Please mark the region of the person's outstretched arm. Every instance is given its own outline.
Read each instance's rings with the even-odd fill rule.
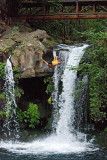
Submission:
[[[48,67],[48,63],[42,58],[41,59]]]
[[[61,63],[65,60],[63,60],[59,62],[57,63],[59,64]]]

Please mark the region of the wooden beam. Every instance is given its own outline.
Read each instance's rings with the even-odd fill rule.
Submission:
[[[19,15],[19,17],[24,16],[25,16],[28,17],[26,16],[37,17],[43,16],[47,17],[60,16],[66,16],[79,15],[79,16],[84,15],[93,15],[93,12],[83,12],[78,14],[74,13],[65,13],[59,12],[61,13],[55,13],[47,14],[49,13],[42,14],[44,13],[38,14],[34,14],[30,15],[32,14],[28,15],[30,14],[23,15]],[[107,15],[107,12],[96,12],[96,15]]]
[[[31,15],[27,16],[29,15],[25,16],[21,16],[17,18],[23,19],[34,20],[52,20],[53,18],[53,20],[68,19],[102,19],[107,18],[107,14],[105,15],[78,15],[80,16],[76,15],[64,15],[50,16],[29,16]]]

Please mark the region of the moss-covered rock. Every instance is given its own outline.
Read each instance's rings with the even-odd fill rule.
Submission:
[[[0,40],[1,41],[0,46],[0,52],[6,52],[4,53],[9,52],[10,48],[11,50],[15,44],[15,42],[11,39],[3,39],[5,40]]]
[[[96,136],[98,144],[103,147],[107,148],[107,127],[104,131],[96,135],[98,136]]]

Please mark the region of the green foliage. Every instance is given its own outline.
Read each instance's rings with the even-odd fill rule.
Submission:
[[[107,108],[106,101],[107,97],[106,92],[106,73],[107,67],[106,63],[107,55],[107,49],[106,45],[107,39],[107,33],[105,32],[100,32],[96,33],[93,31],[89,31],[91,32],[83,32],[87,35],[88,39],[88,43],[89,41],[91,45],[92,46],[87,49],[88,59],[87,64],[86,62],[81,64],[78,70],[81,71],[83,75],[88,74],[89,74],[89,79],[90,103],[90,109],[91,119],[96,122],[101,121],[99,122],[104,122],[104,120],[107,120]]]
[[[107,126],[104,130],[104,132],[106,132],[107,134]]]
[[[48,93],[52,93],[52,92],[54,88],[52,77],[46,77],[45,79],[44,77],[44,82],[45,84],[48,83],[46,91],[47,95]]]
[[[21,87],[15,86],[15,95],[17,98],[21,98],[21,97],[24,93],[23,89],[19,88]]]
[[[24,120],[24,112],[20,109],[18,107],[17,112],[17,114],[19,122],[21,122],[21,124]]]
[[[19,27],[18,26],[14,26],[12,30],[15,32],[19,31]]]
[[[51,106],[52,102],[52,97],[50,96],[48,100],[48,102]]]
[[[4,92],[2,93],[0,93],[0,99],[5,99],[5,97]]]
[[[28,123],[30,128],[36,128],[34,127],[40,123],[39,119],[40,119],[38,108],[39,107],[35,104],[31,103],[30,102],[27,110],[23,112],[20,110],[18,110],[18,118],[20,122],[21,122],[25,121],[23,122]]]
[[[34,27],[38,29],[38,25],[40,29],[45,30],[46,30],[47,33],[56,39],[61,38],[62,37],[63,29],[63,25],[60,21],[56,20],[47,21],[49,20],[42,21],[44,20],[34,21],[32,20],[31,22]]]
[[[50,46],[54,46],[53,45],[55,42],[51,40],[52,41],[48,41],[48,45]]]
[[[25,39],[23,39],[20,44],[20,46],[24,46]]]
[[[5,114],[3,111],[0,111],[0,116],[2,119]]]
[[[13,49],[11,53],[13,54],[11,55],[13,55],[17,54],[16,53]]]
[[[94,31],[94,33],[96,33],[102,31],[102,33],[105,29],[107,24],[105,19],[77,19],[74,19],[70,20],[45,20],[33,21],[29,22],[37,29],[38,29],[38,25],[40,29],[46,30],[48,34],[55,38],[56,40],[58,39],[62,39],[64,38],[70,40],[74,43],[75,41],[78,42],[82,42],[87,40],[88,38],[88,34],[87,36],[84,32],[90,33]],[[63,11],[66,12],[70,12],[68,8],[66,7],[67,8]],[[51,10],[52,13],[58,11],[55,9],[56,10],[52,9]],[[59,5],[58,2],[57,5]],[[73,13],[73,8],[72,11]],[[59,11],[59,8],[58,9]]]
[[[14,78],[16,79],[20,79],[21,77],[20,72],[20,68],[18,67],[13,67]]]
[[[14,26],[12,29],[12,33],[11,34],[7,34],[6,37],[7,39],[11,38],[19,33],[16,33],[19,31],[19,27],[18,26]],[[12,55],[14,55],[14,51],[12,51]]]
[[[6,63],[1,63],[0,61],[0,79],[3,79],[4,77],[5,69]]]

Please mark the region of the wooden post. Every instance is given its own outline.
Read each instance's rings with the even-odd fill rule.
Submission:
[[[44,4],[42,12],[44,15],[46,13],[46,9]]]
[[[93,12],[94,16],[96,12],[96,6],[94,2],[93,4]]]
[[[76,5],[76,14],[79,14],[79,4],[77,0]]]

